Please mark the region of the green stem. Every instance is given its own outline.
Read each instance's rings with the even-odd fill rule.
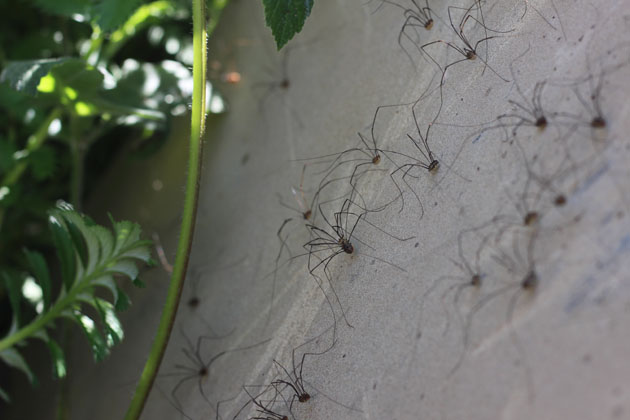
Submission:
[[[158,329],[148,358],[124,420],[137,420],[141,414],[155,379],[169,340],[180,298],[191,249],[197,208],[202,151],[202,136],[205,130],[206,78],[206,39],[205,0],[193,0],[193,48],[194,52],[193,71],[193,93],[189,161],[182,225],[173,272],[167,297]]]

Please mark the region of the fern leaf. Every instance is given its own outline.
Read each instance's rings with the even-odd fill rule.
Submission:
[[[140,240],[141,231],[138,225],[128,221],[116,222],[112,220],[113,232],[74,211],[67,203],[59,203],[57,207],[49,212],[49,224],[59,260],[58,265],[63,288],[56,297],[52,296],[51,271],[42,255],[34,251],[25,250],[27,273],[5,271],[0,274],[6,285],[13,314],[13,324],[8,335],[0,340],[0,360],[13,367],[21,370],[34,382],[34,377],[26,361],[20,354],[18,346],[24,345],[29,338],[39,338],[47,344],[52,358],[53,372],[56,377],[63,377],[66,373],[66,364],[62,348],[46,334],[58,318],[68,318],[77,324],[84,333],[97,361],[103,360],[110,353],[110,348],[122,341],[124,337],[123,328],[115,312],[129,307],[129,297],[118,287],[116,277],[128,278],[138,286],[138,263],[150,261],[150,241]],[[22,325],[21,310],[25,300],[37,305],[38,316],[26,325]],[[98,323],[84,311],[86,305],[94,308],[100,319]],[[111,291],[111,299],[95,295],[97,288]],[[6,392],[0,390],[0,398],[8,399]],[[32,293],[27,294],[29,286]]]

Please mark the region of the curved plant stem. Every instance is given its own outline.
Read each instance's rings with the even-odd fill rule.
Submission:
[[[202,136],[205,130],[206,100],[206,39],[205,0],[193,0],[193,48],[194,52],[193,71],[193,93],[189,158],[189,168],[188,172],[182,224],[175,262],[168,293],[157,333],[148,358],[124,420],[137,420],[141,414],[166,349],[173,325],[181,293],[189,259],[192,244],[199,190],[199,182],[202,152]]]

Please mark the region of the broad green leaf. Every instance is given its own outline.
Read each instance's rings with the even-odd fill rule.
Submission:
[[[49,73],[52,69],[65,63],[82,62],[79,58],[63,57],[61,58],[45,59],[37,60],[15,61],[9,61],[0,75],[0,82],[8,82],[13,89],[23,92],[34,97],[38,92],[38,87],[41,79]]]
[[[24,359],[15,348],[11,347],[0,351],[0,359],[4,361],[6,364],[24,372],[28,379],[30,383],[34,385],[37,384],[37,380],[32,371]]]
[[[124,333],[122,327],[112,304],[102,299],[95,298],[95,305],[98,311],[104,326],[107,345],[111,347],[121,342],[124,337]]]
[[[266,23],[271,29],[279,51],[293,36],[301,31],[307,17],[309,16],[313,6],[313,0],[263,0]]]
[[[58,217],[51,212],[49,219],[49,225],[52,232],[53,240],[60,262],[63,283],[67,291],[71,290],[75,279],[76,265],[75,253],[71,237]]]
[[[98,330],[94,321],[88,316],[75,309],[73,313],[74,319],[79,325],[84,332],[91,346],[95,360],[98,361],[104,360],[109,354],[109,348]]]
[[[154,110],[129,106],[125,103],[117,103],[107,98],[104,74],[108,76],[108,83],[113,83],[114,78],[102,67],[96,68],[80,60],[74,60],[59,65],[52,69],[38,90],[56,95],[63,104],[68,107],[78,116],[86,117],[108,113],[115,115],[132,116],[139,118],[158,121],[165,120],[164,114]]]
[[[44,258],[41,254],[35,251],[24,250],[30,271],[41,288],[43,293],[44,311],[47,311],[50,307],[52,300],[52,286],[48,267]]]
[[[66,368],[66,363],[63,351],[59,345],[53,340],[49,339],[47,343],[50,353],[53,365],[53,374],[55,378],[62,378],[66,376],[67,369]]]
[[[97,22],[103,31],[109,32],[117,28],[125,22],[136,8],[138,4],[138,0],[99,0],[93,9],[97,18]]]
[[[70,17],[76,14],[86,14],[89,10],[91,6],[91,0],[53,0],[55,1],[47,0],[31,0],[35,5],[43,11],[52,14],[66,16]]]

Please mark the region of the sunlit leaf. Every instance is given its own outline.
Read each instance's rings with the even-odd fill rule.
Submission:
[[[78,311],[74,311],[73,315],[75,320],[79,325],[85,334],[91,346],[94,357],[96,361],[100,361],[106,358],[109,354],[109,347],[98,330],[95,322],[88,316]]]
[[[15,61],[9,61],[0,75],[0,82],[8,82],[13,89],[20,91],[32,96],[36,96],[38,87],[41,78],[45,76],[54,68],[64,63],[81,62],[79,58],[63,57],[61,58],[45,59],[37,60]]]
[[[100,298],[95,298],[95,303],[104,326],[107,345],[111,347],[121,342],[124,337],[124,333],[122,327],[112,304]]]

